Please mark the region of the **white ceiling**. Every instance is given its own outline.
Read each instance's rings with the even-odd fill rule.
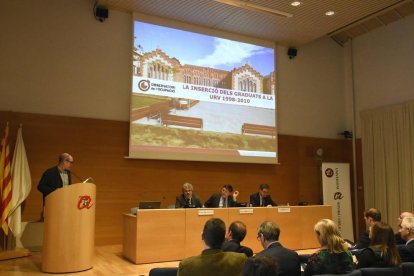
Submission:
[[[413,11],[405,11],[414,7],[413,0],[301,0],[302,4],[296,8],[289,4],[294,0],[250,0],[249,3],[293,14],[293,16],[287,18],[249,10],[231,6],[211,0],[99,0],[98,3],[112,9],[127,11],[134,11],[154,16],[161,17],[210,28],[276,42],[281,45],[292,46],[300,46],[327,35],[332,36],[339,34],[349,38],[354,36],[341,33],[361,22],[372,19],[378,15],[383,14],[391,10],[397,13],[397,17],[402,18]],[[335,16],[326,16],[325,12],[329,10],[335,11]],[[387,24],[380,21],[379,25]]]

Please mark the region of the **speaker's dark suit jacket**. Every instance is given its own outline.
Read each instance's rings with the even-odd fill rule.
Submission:
[[[245,262],[247,258],[245,254],[230,252],[224,252],[219,249],[208,249],[203,251],[201,255],[188,258],[180,262],[178,271],[177,275],[182,276],[212,276],[210,275],[219,276],[240,276]]]
[[[175,208],[187,208],[191,207],[198,208],[202,208],[203,205],[199,197],[198,196],[193,194],[192,198],[191,199],[191,204],[188,204],[184,195],[180,194],[182,195],[177,196],[176,199]]]
[[[205,207],[212,208],[218,208],[219,206],[221,195],[222,194],[216,193],[218,194],[214,194],[204,203]],[[234,200],[232,196],[228,196],[227,201],[227,207],[236,207],[236,203],[237,204]],[[226,207],[225,205],[222,207]],[[223,204],[225,204],[224,202]]]
[[[240,242],[239,242],[235,240],[230,240],[225,242],[224,242],[222,246],[222,250],[225,252],[231,252],[244,253],[247,257],[251,257],[253,256],[253,252],[251,248],[244,246],[241,245]]]
[[[414,240],[413,240],[406,245],[398,245],[398,248],[402,262],[414,262]]]
[[[253,207],[268,206],[268,205],[277,206],[277,202],[276,204],[272,199],[271,196],[269,196],[262,198],[262,205],[260,205],[260,196],[259,192],[251,195],[250,196],[250,205],[251,203]]]
[[[301,276],[300,264],[300,260],[298,255],[295,251],[285,248],[278,242],[272,244],[266,249],[256,255],[257,256],[270,256],[276,259],[278,266],[278,276]]]
[[[46,170],[43,174],[37,188],[43,195],[43,203],[45,198],[45,197],[52,192],[57,189],[63,187],[63,182],[61,177],[59,168],[56,166]],[[67,171],[68,176],[69,184],[71,184],[71,176],[70,171]]]

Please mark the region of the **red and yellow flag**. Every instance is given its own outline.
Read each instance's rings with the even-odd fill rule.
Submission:
[[[11,169],[11,163],[9,131],[9,125],[8,122],[5,130],[5,134],[1,144],[0,165],[0,174],[1,196],[1,209],[0,207],[1,215],[1,226],[5,234],[8,235],[8,216],[10,212],[11,206],[12,192]]]

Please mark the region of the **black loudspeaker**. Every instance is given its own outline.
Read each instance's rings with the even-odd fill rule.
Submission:
[[[101,22],[105,21],[108,18],[109,14],[108,8],[101,6],[97,6],[95,10],[95,18]]]
[[[297,49],[292,47],[291,47],[287,49],[289,50],[288,51],[287,53],[289,57],[289,59],[292,59],[297,56]]]

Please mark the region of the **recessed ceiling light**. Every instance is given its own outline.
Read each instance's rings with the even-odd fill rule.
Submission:
[[[326,12],[325,11],[325,15],[330,16],[332,16],[336,13],[334,11],[330,10]]]
[[[296,7],[297,6],[301,5],[301,2],[299,1],[293,1],[295,2],[291,2],[291,5]]]

